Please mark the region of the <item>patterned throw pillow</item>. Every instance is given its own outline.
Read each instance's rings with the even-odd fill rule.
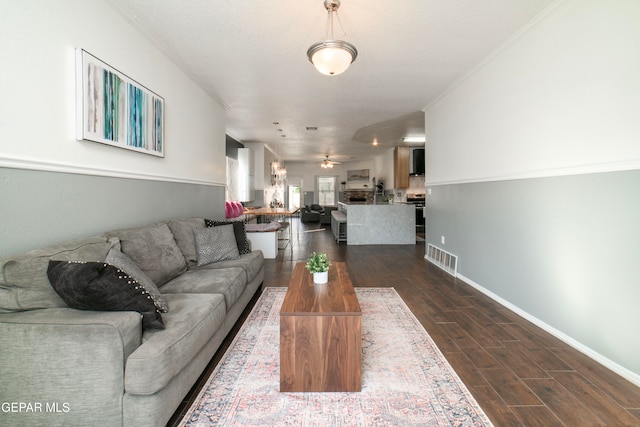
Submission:
[[[164,325],[159,308],[144,287],[125,272],[110,264],[103,262],[55,261],[51,260],[47,270],[47,275],[52,286],[69,307],[84,310],[107,311],[136,311],[142,314],[143,318],[142,323],[143,329],[164,329]]]
[[[238,250],[240,255],[247,254],[251,252],[251,247],[246,234],[245,224],[241,221],[220,221],[205,219],[205,225],[208,227],[213,227],[232,224],[233,225],[235,238],[236,240]]]
[[[193,229],[197,258],[197,265],[200,266],[219,261],[235,259],[239,258],[239,253],[235,238],[233,225],[227,225],[217,226],[212,228],[198,229]]]

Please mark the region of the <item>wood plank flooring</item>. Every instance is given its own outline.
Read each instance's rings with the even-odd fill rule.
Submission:
[[[296,262],[304,261],[312,250],[326,252],[332,261],[346,261],[354,287],[394,287],[420,321],[486,413],[496,426],[640,426],[640,388],[621,377],[462,282],[448,275],[424,260],[425,246],[423,241],[413,245],[389,246],[348,246],[344,243],[336,244],[330,231],[316,224],[301,224],[295,218],[292,222],[292,240],[286,248],[279,250],[277,260],[267,260],[264,287],[287,287]],[[230,342],[229,336],[223,346],[168,425],[177,424]]]

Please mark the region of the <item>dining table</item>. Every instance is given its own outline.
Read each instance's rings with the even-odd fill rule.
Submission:
[[[281,241],[286,241],[290,244],[291,236],[291,223],[284,220],[285,217],[291,217],[295,215],[299,212],[299,208],[295,209],[283,208],[259,207],[254,208],[252,207],[244,207],[244,215],[255,215],[256,217],[263,216],[272,217],[274,221],[278,219],[275,218],[280,218],[279,222],[283,230],[289,228],[288,238],[280,238]]]

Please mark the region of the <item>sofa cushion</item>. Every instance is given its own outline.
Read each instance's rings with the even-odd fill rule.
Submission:
[[[168,306],[166,300],[160,292],[155,284],[130,258],[119,250],[115,248],[112,248],[107,255],[105,259],[105,262],[110,264],[125,272],[125,273],[133,278],[142,285],[151,296],[156,304],[160,309],[160,311],[164,313],[168,312]]]
[[[226,313],[223,295],[216,294],[177,294],[175,295],[165,295],[172,310],[164,315],[165,329],[161,331],[149,330],[144,332],[142,345],[127,358],[125,373],[125,391],[132,394],[145,395],[151,395],[163,389],[195,356],[223,324]]]
[[[310,208],[306,207],[301,209],[301,220],[303,223],[312,222],[318,222],[320,219],[320,213],[316,211],[311,211]]]
[[[200,266],[220,261],[239,258],[239,254],[234,234],[232,225],[225,225],[217,227],[193,230],[197,259],[197,265]]]
[[[246,287],[246,274],[242,268],[234,267],[229,268],[211,269],[201,269],[189,270],[165,285],[163,289],[165,296],[172,294],[220,294],[224,296],[227,311],[238,300]]]
[[[204,220],[206,227],[213,227],[225,225],[232,224],[234,228],[234,233],[239,254],[246,254],[251,252],[250,245],[249,241],[246,234],[246,229],[245,225],[243,221],[221,221],[205,219]]]
[[[151,225],[123,230],[111,231],[107,235],[120,238],[121,251],[132,259],[151,279],[159,287],[186,270],[187,266],[185,259],[176,242],[171,231],[166,223],[159,223]]]
[[[133,312],[94,311],[79,310],[65,307],[46,309],[32,310],[2,314],[0,326],[5,326],[0,333],[0,349],[11,349],[3,354],[11,354],[13,350],[30,355],[30,362],[14,360],[4,366],[12,370],[17,370],[37,360],[55,362],[46,359],[49,351],[58,355],[66,353],[81,353],[77,356],[79,360],[86,351],[100,352],[100,348],[86,349],[91,339],[100,336],[102,342],[116,353],[120,347],[125,360],[142,343],[142,331],[140,314]],[[38,363],[37,369],[44,373],[53,367]],[[90,364],[86,363],[78,370],[94,372]],[[115,330],[113,335],[104,333],[100,334],[100,329]],[[33,383],[34,388],[43,381],[49,382],[52,378],[48,377],[46,379],[40,378],[38,383]],[[67,343],[75,343],[61,349],[63,339]],[[61,368],[70,366],[67,359],[67,366],[62,362]],[[8,325],[18,325],[15,329]],[[115,341],[108,341],[111,336]],[[53,375],[60,375],[59,371]]]
[[[242,255],[237,259],[218,262],[199,267],[196,269],[225,269],[231,267],[242,268],[246,274],[246,281],[249,282],[253,281],[263,267],[264,263],[264,256],[263,251],[257,250],[244,255]]]
[[[205,229],[205,222],[204,218],[184,218],[186,219],[172,220],[167,223],[171,231],[178,246],[182,252],[187,263],[188,267],[195,266],[197,262],[197,256],[195,250],[195,244],[193,232],[194,229]]]
[[[103,261],[111,248],[119,246],[119,241],[116,237],[109,239],[104,235],[84,239],[69,241],[44,247],[11,257],[0,261],[0,312],[20,311],[45,308],[68,307],[52,287],[47,277],[49,259],[85,261]]]
[[[135,311],[141,313],[143,329],[163,329],[164,327],[159,308],[151,296],[142,285],[118,268],[105,262],[56,261],[50,260],[47,272],[49,280],[56,291],[70,307],[83,310],[104,311]]]

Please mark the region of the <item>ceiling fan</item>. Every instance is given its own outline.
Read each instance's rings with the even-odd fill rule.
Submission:
[[[321,167],[324,168],[333,168],[334,165],[342,164],[339,162],[333,161],[329,159],[329,155],[326,155],[326,157],[321,164]]]

